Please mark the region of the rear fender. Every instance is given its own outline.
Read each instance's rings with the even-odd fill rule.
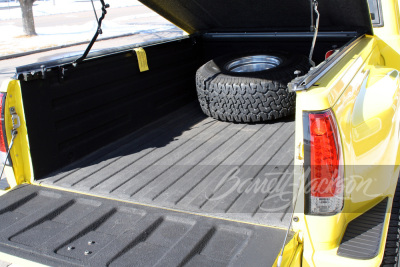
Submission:
[[[337,118],[342,138],[345,161],[345,203],[343,211],[347,218],[346,222],[350,221],[376,204],[384,198],[393,196],[399,171],[398,167],[399,141],[400,133],[399,129],[400,119],[399,113],[400,79],[400,74],[397,70],[384,67],[367,65],[354,79],[347,90],[333,108]]]
[[[296,141],[295,164],[298,170],[294,177],[302,177],[304,172],[301,167],[304,162],[303,126],[301,120],[303,111],[313,111],[331,109],[335,116],[341,137],[344,160],[344,191],[345,197],[343,211],[335,215],[325,216],[301,215],[304,208],[304,195],[300,194],[296,207],[296,212],[299,216],[298,222],[293,222],[294,229],[304,231],[304,238],[303,265],[318,265],[328,263],[318,256],[328,251],[336,258],[336,252],[348,223],[377,204],[386,196],[390,199],[393,195],[399,172],[399,143],[400,129],[399,108],[400,76],[398,71],[392,67],[383,66],[385,63],[375,37],[366,36],[357,46],[352,49],[343,61],[338,64],[309,90],[297,92],[296,121]],[[372,261],[379,260],[380,255]]]

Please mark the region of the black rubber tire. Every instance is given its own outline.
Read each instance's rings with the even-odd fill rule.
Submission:
[[[308,72],[310,65],[307,57],[300,55],[291,54],[282,52],[257,52],[224,56],[215,59],[208,62],[198,69],[196,76],[196,85],[198,97],[202,111],[207,115],[216,119],[224,121],[249,123],[266,121],[281,118],[295,113],[295,93],[289,91],[287,87],[288,82],[295,78],[295,71],[300,70],[302,75]],[[278,67],[263,71],[247,73],[239,73],[231,72],[226,69],[226,64],[237,58],[250,55],[259,55],[264,54],[276,56],[280,58],[282,62]]]
[[[400,222],[400,181],[399,179],[396,189],[392,205],[391,215],[389,225],[385,247],[385,250],[381,266],[384,267],[391,267],[396,266],[396,267],[400,266],[399,261],[399,256],[400,242],[399,238]]]

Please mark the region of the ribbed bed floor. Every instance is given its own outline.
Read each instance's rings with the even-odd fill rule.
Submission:
[[[120,140],[53,174],[38,181],[40,183],[107,197],[135,202],[231,219],[277,226],[286,227],[289,217],[288,213],[292,197],[292,191],[294,144],[294,131],[295,127],[293,119],[282,120],[264,124],[236,124],[217,121],[202,114],[197,103],[193,103]]]

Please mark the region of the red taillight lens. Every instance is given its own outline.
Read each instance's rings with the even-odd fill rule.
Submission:
[[[309,169],[309,175],[307,183],[309,195],[308,204],[310,213],[330,213],[340,211],[343,205],[343,173],[342,154],[339,134],[333,114],[330,109],[323,112],[313,113],[305,113],[305,164]]]
[[[310,134],[310,151],[311,157],[310,161],[311,169],[311,195],[317,197],[333,197],[340,188],[337,187],[341,185],[338,180],[339,170],[339,154],[337,142],[333,129],[331,119],[332,119],[329,113],[323,113],[321,114],[309,114]]]

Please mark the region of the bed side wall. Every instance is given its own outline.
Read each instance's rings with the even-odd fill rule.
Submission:
[[[156,120],[162,116],[177,109],[196,98],[194,76],[199,63],[197,47],[190,38],[177,41],[145,47],[149,67],[149,71],[140,72],[136,55],[134,51],[120,53],[113,55],[88,60],[74,68],[70,65],[65,68],[63,80],[61,76],[61,69],[54,69],[46,74],[46,78],[29,81],[21,81],[22,94],[26,116],[26,120],[35,179],[39,179],[56,170],[79,159],[88,154]]]

